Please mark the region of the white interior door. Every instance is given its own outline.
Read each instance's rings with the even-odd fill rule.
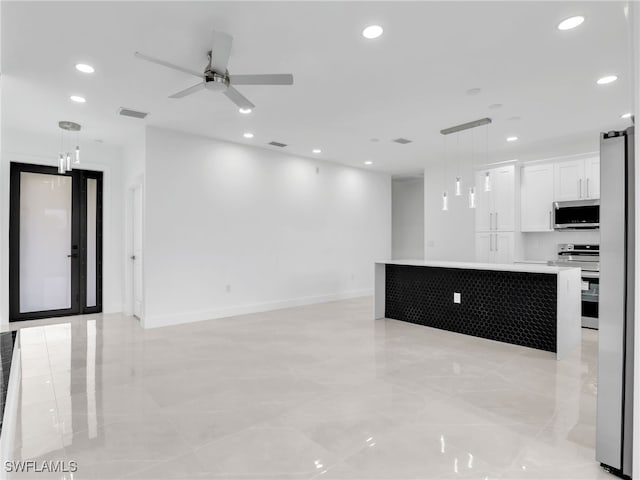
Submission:
[[[142,226],[142,186],[140,185],[133,190],[132,209],[132,231],[133,235],[132,244],[132,253],[131,257],[133,265],[132,297],[133,301],[133,313],[137,318],[142,318],[143,290],[142,259],[143,259],[142,238],[143,233]]]
[[[26,172],[20,172],[20,190],[19,273],[20,284],[19,313],[25,313],[68,309],[72,308],[72,264],[77,254],[72,251],[72,177],[65,176]]]

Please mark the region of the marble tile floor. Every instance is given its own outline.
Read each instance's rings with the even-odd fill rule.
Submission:
[[[116,315],[77,317],[65,322],[21,329],[22,360],[21,399],[13,460],[77,461],[76,473],[14,475],[9,478],[106,479],[428,479],[435,478],[522,479],[571,479],[614,478],[602,470],[594,459],[597,331],[583,330],[583,347],[561,362],[553,354],[391,320],[372,320],[372,298],[361,298],[144,331],[135,318]]]

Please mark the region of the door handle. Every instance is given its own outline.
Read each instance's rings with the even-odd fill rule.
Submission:
[[[582,178],[579,178],[579,198],[582,198]]]
[[[497,234],[494,234],[495,238],[495,250],[493,251],[498,252]]]
[[[552,211],[549,211],[549,227],[552,231],[553,227],[552,212]]]
[[[497,232],[498,226],[498,212],[495,212],[495,226],[494,230],[496,230]]]
[[[492,230],[492,220],[493,214],[491,213],[489,213],[489,230]]]
[[[586,181],[586,197],[589,198],[589,178],[587,178]]]

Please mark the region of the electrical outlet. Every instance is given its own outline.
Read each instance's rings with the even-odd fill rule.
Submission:
[[[461,303],[461,294],[458,292],[454,292],[454,297],[453,299],[454,303],[459,304]]]

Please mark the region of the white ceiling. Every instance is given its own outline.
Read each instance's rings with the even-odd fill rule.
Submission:
[[[146,125],[164,127],[262,147],[272,139],[289,144],[286,152],[359,166],[370,159],[376,169],[399,174],[418,170],[431,160],[442,158],[444,143],[439,129],[487,116],[495,121],[489,128],[490,160],[518,158],[597,147],[598,131],[621,128],[630,123],[619,118],[631,106],[628,29],[623,2],[134,2],[2,2],[2,128],[57,134],[57,120],[72,120],[83,124],[83,139],[124,145]],[[178,101],[167,96],[195,83],[193,77],[134,59],[133,51],[140,51],[199,71],[204,68],[212,28],[233,34],[234,42],[229,67],[231,73],[294,73],[294,86],[245,86],[237,88],[258,106],[251,115],[243,116],[225,96],[204,91]],[[556,29],[557,22],[576,13],[587,17],[578,29],[561,32]],[[363,27],[374,22],[385,28],[384,36],[370,42],[360,35]],[[117,116],[119,106],[151,113],[144,122]],[[74,71],[77,61],[94,65],[97,73],[87,76]],[[612,72],[621,78],[613,85],[597,86],[596,79]],[[79,105],[67,100],[72,93],[86,96],[87,104]],[[401,146],[389,140],[399,137],[413,139],[413,143]],[[484,149],[484,133],[478,131],[475,147]],[[483,91],[472,97],[464,92],[477,86]],[[519,135],[519,142],[506,143],[507,135]],[[241,137],[246,130],[256,134],[251,141]],[[470,149],[471,133],[460,141]],[[310,152],[316,146],[324,151],[318,157]],[[502,103],[501,109],[489,110],[489,104]]]

